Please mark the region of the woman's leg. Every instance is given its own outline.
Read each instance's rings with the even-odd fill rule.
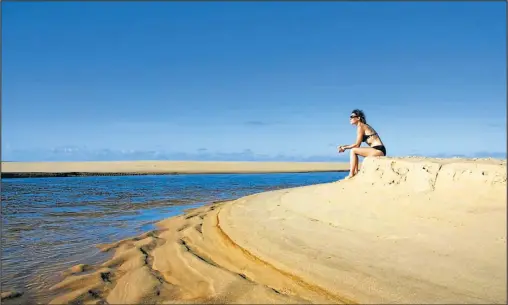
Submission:
[[[358,156],[366,157],[373,156],[381,156],[385,155],[379,150],[369,147],[359,147],[355,148],[352,148],[350,152],[350,173],[348,177],[346,178],[350,178],[352,177],[358,173]]]
[[[352,148],[350,152],[350,172],[348,178],[350,178],[356,175],[358,166],[358,156],[354,151],[355,148]]]

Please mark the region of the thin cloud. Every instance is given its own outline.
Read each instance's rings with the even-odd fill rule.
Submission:
[[[491,158],[502,159],[506,159],[507,157],[507,153],[505,152],[489,152],[483,151],[481,152],[476,152],[476,153],[472,155],[477,158]]]
[[[15,149],[8,151],[3,151],[2,157],[3,161],[9,160],[10,161],[26,162],[33,161],[121,161],[154,160],[193,161],[260,161],[315,162],[348,162],[349,156],[345,154],[335,154],[304,156],[294,153],[272,155],[260,154],[248,149],[237,152],[213,152],[206,148],[201,148],[192,153],[182,152],[170,152],[162,150],[136,150],[88,149],[84,147],[66,146],[50,149]],[[496,152],[480,151],[472,153],[444,153],[430,154],[412,153],[411,156],[417,156],[435,158],[484,158],[507,159],[507,152]],[[397,156],[402,157],[405,155],[398,155]]]
[[[243,124],[250,126],[262,126],[277,125],[282,123],[277,121],[273,122],[257,120],[250,120],[252,121],[247,121]]]
[[[487,124],[488,127],[493,128],[505,128],[506,126],[506,124],[498,123],[491,123]]]
[[[47,149],[15,150],[2,156],[3,160],[23,162],[38,161],[122,161],[155,160],[190,161],[261,161],[312,162],[316,161],[327,162],[343,162],[347,161],[347,157],[343,156],[319,156],[283,155],[285,154],[272,155],[260,154],[248,149],[238,152],[211,152],[207,149],[203,148],[194,153],[158,151],[154,150],[126,150],[98,149],[94,150],[84,148],[78,149],[67,147],[60,147],[57,149]]]
[[[262,126],[269,125],[269,123],[268,122],[258,121],[248,121],[244,123],[246,124],[244,125],[255,126]]]
[[[433,158],[489,158],[502,159],[506,159],[508,153],[504,152],[495,152],[481,151],[479,152],[463,154],[465,153],[446,153],[428,154],[424,154],[416,153],[410,155],[412,156],[424,157]]]

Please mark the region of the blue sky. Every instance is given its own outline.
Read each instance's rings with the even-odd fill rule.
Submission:
[[[363,109],[370,124],[378,131],[390,155],[463,156],[506,157],[506,2],[359,2],[284,2],[274,3],[252,2],[183,3],[171,2],[2,2],[2,161],[179,159],[184,160],[273,160],[306,161],[343,160],[348,155],[337,155],[335,146],[354,143],[355,131],[347,119],[353,108]]]

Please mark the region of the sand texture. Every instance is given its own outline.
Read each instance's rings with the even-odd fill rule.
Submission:
[[[13,177],[76,176],[83,176],[104,175],[111,174],[115,175],[138,174],[195,174],[226,173],[275,173],[343,171],[349,171],[349,164],[342,162],[239,162],[173,161],[122,161],[108,162],[103,161],[99,162],[1,162],[2,177],[7,178]]]
[[[79,301],[92,304],[177,303],[372,303],[411,303],[415,304],[444,303],[506,304],[506,161],[481,160],[400,158],[366,158],[358,176],[350,180],[255,194],[232,201],[212,204],[160,222],[157,229],[138,237],[98,247],[115,255],[101,266],[90,266],[85,272],[78,268],[52,289],[60,295],[52,301],[57,304]]]

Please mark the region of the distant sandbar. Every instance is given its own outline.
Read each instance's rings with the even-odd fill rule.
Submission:
[[[348,163],[342,162],[242,162],[196,161],[101,161],[99,162],[2,162],[2,178],[48,177],[98,176],[143,175],[165,175],[188,174],[230,174],[253,173],[294,173],[317,172],[339,172],[348,171],[349,168]]]

